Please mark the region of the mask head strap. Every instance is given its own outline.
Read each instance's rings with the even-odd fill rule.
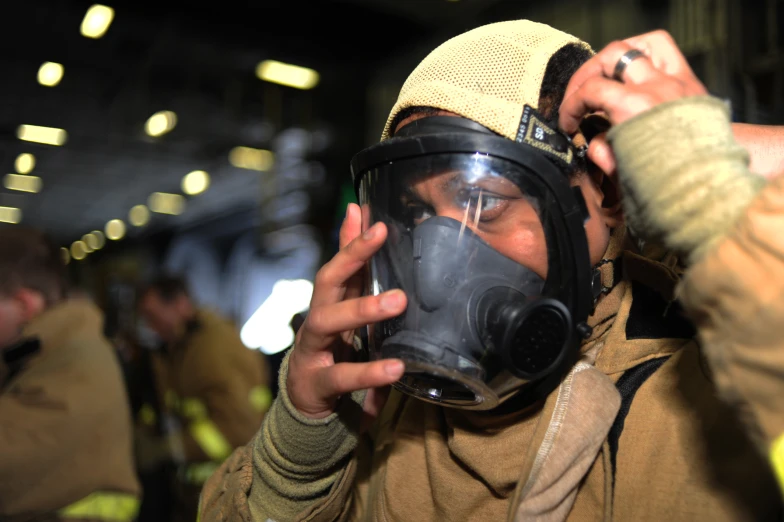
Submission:
[[[623,265],[621,256],[614,259],[604,259],[592,269],[592,292],[595,304],[601,296],[610,293],[622,279],[623,275],[622,271]]]
[[[576,147],[571,138],[558,129],[552,127],[542,115],[529,105],[525,105],[515,141],[535,148],[566,172],[572,171],[576,165],[576,158],[581,158],[585,156],[587,150],[586,146]]]

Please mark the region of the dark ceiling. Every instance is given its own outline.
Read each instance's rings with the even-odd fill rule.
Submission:
[[[271,185],[264,179],[275,175],[231,167],[227,152],[236,145],[271,148],[281,131],[295,126],[329,132],[329,149],[320,156],[327,178],[315,198],[330,204],[337,178],[344,179],[349,156],[363,145],[365,92],[370,76],[384,61],[434,34],[468,25],[484,10],[509,2],[494,0],[271,0],[252,2],[105,1],[115,9],[115,18],[106,34],[98,40],[80,36],[79,27],[90,2],[28,0],[3,6],[7,26],[0,33],[2,80],[0,87],[0,160],[6,173],[14,172],[14,160],[20,152],[32,152],[38,161],[32,174],[43,178],[43,190],[35,195],[1,189],[0,205],[21,208],[24,224],[44,229],[65,245],[115,218],[126,219],[130,208],[145,202],[152,192],[179,192],[182,176],[192,170],[207,170],[213,179],[210,190],[189,200],[184,213],[178,216],[156,215],[147,227],[130,231],[135,236],[209,221],[218,216],[255,209]],[[310,92],[264,83],[253,75],[256,65],[263,59],[274,59],[317,69],[322,82]],[[65,128],[69,136],[66,145],[58,147],[22,142],[15,135],[20,123]],[[142,130],[147,117],[160,110],[172,110],[179,116],[175,130],[159,138],[149,138]],[[36,83],[37,68],[44,61],[60,62],[66,68],[62,82],[53,88]]]

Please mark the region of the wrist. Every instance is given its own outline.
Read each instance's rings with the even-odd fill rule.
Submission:
[[[748,153],[734,141],[726,104],[706,95],[681,99],[663,104],[612,129],[607,137],[616,155],[620,182],[623,190],[624,208],[628,225],[643,238],[662,242],[669,248],[685,256],[692,264],[723,237],[744,211],[765,182],[761,177],[747,172]]]
[[[749,170],[769,179],[784,174],[784,127],[779,126],[759,125],[740,123],[732,123],[732,130],[736,141],[749,152],[750,160]]]
[[[292,375],[298,375],[299,371],[297,365],[299,361],[297,349],[291,349],[285,360],[281,367],[280,379],[286,381],[279,383],[279,390],[285,390],[285,396],[293,410],[305,418],[315,420],[322,420],[335,412],[334,404],[326,407],[322,404],[317,404],[317,401],[304,401],[299,398],[304,394],[299,393],[301,385],[307,386],[312,383],[310,379],[302,379],[292,378]]]
[[[294,406],[289,396],[287,382],[289,364],[292,354],[292,349],[284,357],[279,376],[279,394],[265,417],[256,447],[270,459],[277,462],[287,461],[293,469],[307,469],[312,466],[325,467],[331,466],[343,459],[356,447],[362,411],[360,396],[365,394],[355,393],[341,402],[339,410],[317,419],[307,417]]]

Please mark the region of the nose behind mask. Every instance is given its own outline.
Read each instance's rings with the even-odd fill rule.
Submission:
[[[508,388],[519,388],[521,381],[535,381],[560,363],[567,349],[571,320],[568,310],[558,301],[541,297],[545,281],[531,270],[497,252],[472,231],[457,221],[444,217],[432,217],[419,224],[408,234],[398,237],[399,241],[410,241],[410,249],[397,249],[396,264],[402,264],[394,272],[414,274],[399,283],[410,302],[405,313],[385,326],[393,330],[381,345],[380,358],[400,358],[406,362],[406,374],[396,386],[405,392],[440,404],[476,409],[491,409],[499,403],[505,385],[496,381],[508,381]],[[399,257],[404,251],[409,259]]]

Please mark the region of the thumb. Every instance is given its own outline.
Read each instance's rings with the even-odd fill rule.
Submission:
[[[616,169],[616,161],[611,147],[606,138],[606,132],[593,138],[590,143],[587,153],[588,158],[600,169],[607,175],[612,175]]]

